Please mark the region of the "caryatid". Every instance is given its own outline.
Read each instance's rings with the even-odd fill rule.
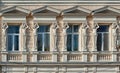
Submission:
[[[112,28],[113,40],[112,39],[113,45],[112,43],[113,46],[112,47],[116,49],[117,45],[117,30],[119,27],[119,25],[118,24],[114,22],[113,24],[112,22]]]
[[[93,44],[95,49],[92,51],[97,51],[97,46],[96,48],[97,44],[97,30],[99,27],[98,23],[94,23],[93,30],[93,37],[94,39]]]
[[[6,46],[6,37],[7,39],[6,35],[6,31],[8,27],[7,23],[3,23],[2,26],[2,35],[3,33],[2,38],[2,50],[5,50]]]
[[[34,38],[34,48],[37,49],[37,36],[36,31],[39,27],[38,23],[34,23],[33,27],[32,27]]]
[[[52,30],[54,37],[54,51],[58,50],[57,49],[57,32],[55,31],[59,28],[59,24],[58,26],[57,22],[53,22],[52,25]]]
[[[28,27],[27,23],[22,23],[21,28],[23,34],[22,35],[22,43],[23,41],[22,45],[24,50],[26,50],[26,30]]]
[[[66,22],[65,22],[62,28],[64,37],[64,51],[66,51],[66,49],[67,47],[66,48],[67,42],[67,36],[66,31],[69,27],[68,23]]]
[[[82,37],[83,42],[82,46],[84,47],[81,47],[85,50],[82,51],[87,51],[87,46],[86,48],[87,44],[87,35],[88,37],[87,33],[87,29],[90,27],[87,25],[87,21],[86,23],[82,23],[82,28],[83,32],[82,30],[83,38]]]

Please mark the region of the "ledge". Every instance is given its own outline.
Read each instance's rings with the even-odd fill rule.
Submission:
[[[120,5],[120,1],[118,0],[100,0],[102,1],[96,0],[60,0],[62,1],[58,0],[53,0],[55,1],[51,0],[1,0],[1,5],[72,5],[70,4],[75,5]]]
[[[32,66],[62,66],[60,65],[65,66],[69,66],[73,65],[78,66],[104,66],[108,65],[106,66],[110,65],[108,66],[120,65],[120,63],[118,62],[40,62],[42,63],[38,62],[40,63],[36,62],[26,62],[28,63],[20,62],[0,62],[0,65],[4,66],[8,65],[9,67],[9,65],[12,66],[10,65],[15,66],[17,65],[22,66],[27,66],[25,65]]]

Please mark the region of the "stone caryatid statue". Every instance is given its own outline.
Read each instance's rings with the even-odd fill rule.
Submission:
[[[6,35],[6,31],[8,27],[7,23],[3,23],[2,26],[2,51],[6,51],[6,45],[7,39],[6,41],[7,36]]]
[[[34,23],[32,28],[34,37],[34,46],[35,50],[33,51],[37,51],[37,36],[36,31],[39,27],[38,23]]]
[[[54,51],[57,51],[57,32],[56,31],[59,27],[57,23],[58,22],[53,22],[52,25],[52,31],[54,38]]]
[[[87,44],[87,29],[90,27],[86,24],[88,23],[82,23],[82,35],[83,33],[82,42],[83,40],[82,44],[83,48],[82,46],[83,51],[87,51],[87,46],[86,48]]]
[[[65,22],[62,28],[62,30],[64,37],[64,50],[65,52],[67,50],[67,46],[66,48],[67,44],[67,33],[66,32],[69,27],[69,26],[67,22]]]
[[[26,30],[28,27],[27,23],[22,23],[21,28],[22,32],[21,37],[22,35],[22,42],[23,50],[27,49],[26,48]]]
[[[29,26],[25,23],[22,23],[21,30],[22,28],[22,33],[25,35],[27,33],[25,32],[28,27]]]
[[[94,49],[93,51],[97,51],[97,30],[99,27],[98,23],[94,23],[93,30],[93,35],[94,39],[93,43]]]
[[[115,22],[113,23],[112,24],[112,38],[113,36],[112,43],[112,51],[116,51],[115,50],[117,46],[117,38],[118,34],[117,36],[117,30],[119,27],[119,25]]]

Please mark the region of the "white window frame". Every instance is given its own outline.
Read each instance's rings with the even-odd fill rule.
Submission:
[[[102,40],[101,44],[102,42],[101,47],[101,51],[108,51],[109,51],[109,42],[107,43],[108,45],[108,49],[106,50],[105,49],[104,45],[105,37],[104,39],[104,34],[107,34],[108,36],[108,41],[110,37],[109,38],[110,32],[109,34],[110,29],[109,31],[110,25],[108,25],[109,27],[108,28],[108,32],[97,32],[97,37],[99,33],[100,35],[101,33],[101,42]],[[103,25],[101,26],[106,26],[107,25]],[[98,26],[100,27],[101,25]],[[98,27],[98,29],[99,29],[99,28]],[[97,38],[98,40],[98,37]]]
[[[12,44],[12,50],[9,50],[12,51],[19,51],[20,50],[19,45],[20,47],[20,25],[19,28],[19,33],[6,33],[7,38],[7,51],[9,51],[8,49],[9,49],[8,44],[8,37],[9,35],[12,36],[12,42],[13,46]],[[18,43],[19,41],[18,46],[18,50],[15,50],[14,46],[15,47],[14,45],[15,39],[14,40],[15,36],[18,36]],[[9,24],[8,26],[7,30],[9,28]],[[11,24],[11,26],[12,26],[12,25]]]
[[[45,49],[45,39],[44,38],[45,34],[49,34],[49,40],[50,38],[50,31],[48,32],[37,32],[37,38],[38,36],[38,35],[42,35],[42,50],[44,53]],[[50,39],[49,41],[49,52],[50,50]],[[37,46],[37,52],[38,50],[38,45]],[[36,40],[38,41],[38,39]],[[38,44],[38,42],[36,43]],[[40,27],[40,26],[39,25],[39,27]],[[50,28],[50,27],[49,26],[49,28]],[[38,27],[38,29],[39,29],[39,28]]]
[[[78,27],[78,32],[74,32],[74,24],[71,25],[72,26],[72,32],[67,32],[67,37],[69,34],[72,35],[72,41],[71,42],[72,42],[71,48],[72,47],[71,51],[76,51],[74,50],[74,42],[73,41],[74,41],[74,35],[78,35],[78,48],[77,48],[77,51],[79,51],[79,27]],[[78,25],[79,26],[79,25]],[[69,29],[69,28],[68,29]]]

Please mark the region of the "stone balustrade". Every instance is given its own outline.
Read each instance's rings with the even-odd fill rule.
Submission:
[[[109,53],[111,52],[107,53],[98,53],[100,52],[92,53],[87,53],[89,52],[85,53],[77,52],[78,53],[74,52],[70,53],[69,52],[65,53],[67,52],[64,53],[64,52],[61,54],[59,52],[53,53],[55,52],[40,53],[41,52],[31,53],[31,54],[27,52],[22,53],[20,52],[14,53],[16,52],[9,52],[11,53],[7,52],[1,52],[0,55],[0,61],[3,62],[58,62],[58,60],[57,60],[59,56],[56,56],[60,54],[61,56],[61,59],[63,59],[59,62],[119,62],[120,60],[120,54],[118,52],[114,53]]]
[[[37,56],[37,60],[41,62],[45,62],[48,61],[48,62],[52,61],[52,54],[38,54]]]
[[[97,61],[100,62],[108,62],[112,61],[112,54],[98,54],[97,57]]]
[[[22,61],[22,55],[20,54],[7,54],[7,61],[10,62],[18,62]]]
[[[67,56],[67,60],[70,62],[74,61],[72,62],[78,61],[78,62],[82,61],[82,55],[80,54],[69,54]]]

